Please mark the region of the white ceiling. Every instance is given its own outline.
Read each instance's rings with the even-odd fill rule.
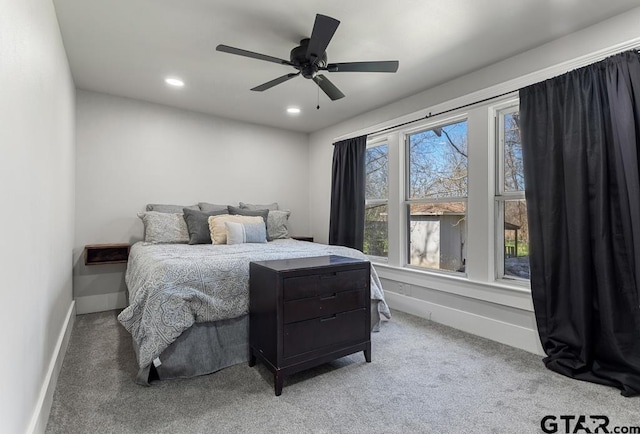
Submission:
[[[638,0],[306,0],[54,0],[64,42],[76,87],[198,111],[228,118],[304,132],[314,131],[413,94],[639,6]],[[310,37],[316,12],[342,21],[327,50],[329,62],[400,60],[398,73],[325,73],[347,97],[333,102],[320,92],[320,110],[316,110],[318,88],[312,81],[298,77],[264,92],[251,92],[251,88],[294,70],[290,67],[214,51],[219,43],[286,59],[302,37]],[[169,75],[181,77],[187,84],[181,89],[170,88],[162,81]],[[291,105],[301,107],[302,113],[294,117],[286,114],[285,109]]]

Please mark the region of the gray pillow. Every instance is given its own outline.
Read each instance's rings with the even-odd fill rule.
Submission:
[[[266,227],[268,216],[269,210],[267,209],[254,210],[244,209],[232,206],[228,206],[229,214],[233,215],[254,216],[261,216],[264,221]]]
[[[262,205],[258,204],[253,204],[241,202],[239,202],[239,208],[241,208],[251,210],[261,210],[265,209],[270,210],[278,210],[279,208],[278,203],[276,202],[269,204]]]
[[[214,212],[218,211],[227,210],[227,205],[222,205],[214,204],[203,202],[199,202],[198,204],[199,210],[200,210],[204,212]]]
[[[268,212],[267,225],[267,239],[270,241],[277,239],[285,239],[289,238],[289,234],[287,226],[289,217],[291,213],[289,210],[271,210]]]
[[[183,215],[180,213],[168,213],[152,211],[138,214],[138,216],[143,221],[145,232],[144,241],[151,243],[187,243],[189,240],[189,235]]]
[[[158,204],[146,204],[146,211],[151,211],[165,213],[182,213],[184,208],[195,210],[199,210],[199,207],[197,205],[189,206],[180,205]]]
[[[208,222],[208,217],[217,215],[228,214],[226,209],[218,211],[206,212],[184,208],[184,219],[186,223],[189,236],[189,241],[187,242],[191,245],[198,244],[212,244]]]

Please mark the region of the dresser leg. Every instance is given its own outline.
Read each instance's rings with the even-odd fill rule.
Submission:
[[[370,363],[372,359],[371,358],[371,347],[372,346],[368,345],[367,349],[366,349],[362,352],[364,352],[365,359],[367,363]]]
[[[284,379],[284,375],[280,370],[276,370],[274,374],[274,384],[275,394],[276,396],[280,396],[282,392]]]

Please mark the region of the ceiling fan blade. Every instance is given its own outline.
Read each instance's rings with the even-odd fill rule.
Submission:
[[[335,63],[328,64],[325,69],[330,72],[382,72],[395,73],[399,66],[399,61],[374,61],[372,62],[357,62]]]
[[[297,73],[291,73],[280,77],[270,81],[258,86],[251,89],[253,91],[264,91],[269,89],[277,85],[285,82],[295,77],[301,73],[299,72]]]
[[[313,80],[323,91],[333,101],[343,98],[345,95],[327,78],[324,75],[320,74],[314,77]]]
[[[305,57],[313,62],[311,63],[316,63],[318,59],[322,58],[325,51],[340,23],[338,20],[321,14],[317,14]]]
[[[220,44],[216,48],[217,51],[224,52],[228,53],[242,56],[271,62],[286,65],[293,65],[289,61],[271,56],[253,52],[246,50],[241,49]]]

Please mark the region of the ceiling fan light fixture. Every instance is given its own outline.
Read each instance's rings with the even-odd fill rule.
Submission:
[[[287,113],[291,115],[297,115],[301,113],[301,112],[300,108],[296,107],[288,107],[287,109]]]
[[[173,77],[169,77],[165,79],[165,83],[173,87],[183,87],[184,85],[184,81],[178,78]]]

